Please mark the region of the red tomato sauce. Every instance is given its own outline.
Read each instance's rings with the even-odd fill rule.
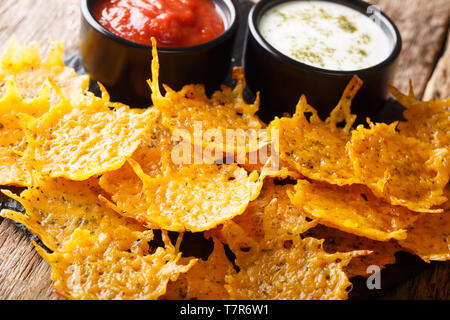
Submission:
[[[112,32],[123,38],[146,45],[151,45],[151,37],[155,37],[160,47],[181,47],[197,45],[214,39],[224,32],[224,22],[216,10],[214,4],[209,0],[100,0],[93,6],[93,14],[99,23]]]

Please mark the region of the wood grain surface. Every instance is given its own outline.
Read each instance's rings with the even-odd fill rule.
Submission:
[[[400,56],[396,74],[392,84],[403,91],[408,91],[409,86],[408,81],[412,80],[416,95],[422,97],[428,82],[434,70],[448,32],[450,15],[450,1],[446,0],[374,0],[370,1],[381,8],[380,9],[393,19],[400,31],[403,41],[403,49]],[[446,63],[448,68],[449,59],[447,59]],[[446,91],[448,96],[449,91],[447,86]]]
[[[429,99],[450,96],[450,47],[446,42],[450,42],[448,36],[450,13],[450,0],[374,0],[370,2],[378,6],[393,19],[400,29],[403,39],[403,49],[393,84],[404,91],[408,90],[408,80],[412,80],[417,95]],[[66,52],[71,52],[78,47],[78,32],[80,16],[79,7],[79,0],[0,0],[0,52],[4,49],[9,38],[14,35],[20,42],[40,41],[44,51],[47,46],[46,41],[50,38],[66,41]],[[46,262],[41,259],[26,236],[8,221],[0,219],[0,299],[60,299],[51,289],[50,268]],[[388,299],[450,299],[450,263],[437,263],[431,265],[421,274],[396,288],[382,298]]]
[[[430,79],[427,84],[423,98],[426,100],[442,98],[448,98],[449,94],[450,82],[450,33],[447,34],[446,45],[443,54],[440,58],[434,71]]]

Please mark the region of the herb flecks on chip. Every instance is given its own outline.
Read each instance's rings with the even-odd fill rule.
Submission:
[[[175,300],[230,300],[229,295],[225,288],[225,277],[230,274],[235,274],[232,264],[226,255],[224,245],[214,238],[214,249],[206,261],[200,260],[187,272],[180,275],[177,281],[169,283],[166,294],[162,299]]]
[[[369,130],[361,126],[352,132],[352,139],[348,146],[348,151],[358,179],[373,191],[376,196],[384,199],[392,204],[406,207],[413,211],[422,212],[437,212],[442,211],[431,207],[444,203],[447,199],[444,195],[444,189],[449,180],[450,172],[450,156],[448,148],[434,149],[431,145],[410,137],[405,137],[396,131],[397,123],[387,124],[371,124]]]
[[[39,237],[50,250],[58,250],[69,240],[76,229],[82,228],[96,235],[99,231],[101,222],[104,217],[108,217],[111,224],[111,230],[118,226],[123,226],[135,231],[144,231],[142,225],[132,220],[124,218],[103,204],[98,198],[101,191],[95,178],[81,182],[71,181],[60,178],[42,180],[36,185],[22,192],[20,196],[15,195],[8,191],[3,191],[3,193],[21,203],[25,210],[25,214],[4,209],[1,213],[3,217],[11,219],[24,225],[34,234]]]
[[[387,265],[394,264],[396,261],[395,253],[403,250],[396,241],[383,242],[372,240],[367,238],[344,232],[339,230],[320,225],[308,231],[304,236],[307,236],[325,240],[323,246],[324,250],[329,253],[342,252],[346,252],[356,250],[369,250],[371,253],[367,255],[362,255],[352,259],[348,266],[345,267],[345,271],[349,278],[357,276],[369,277],[373,274],[369,268],[371,266],[375,266],[382,268]]]
[[[359,182],[353,172],[353,167],[347,155],[345,147],[350,138],[350,129],[355,120],[355,116],[350,113],[351,101],[363,82],[355,76],[347,87],[341,100],[328,119],[324,123],[319,117],[316,110],[306,102],[306,97],[302,96],[297,107],[296,112],[292,118],[276,118],[269,126],[269,133],[276,128],[279,133],[279,153],[280,159],[303,176],[312,179],[339,185],[347,185]],[[342,129],[337,125],[344,121],[346,125]],[[306,115],[310,115],[309,120]]]
[[[69,299],[84,300],[111,300],[115,299],[132,300],[145,300],[156,299],[165,294],[167,284],[170,280],[175,281],[181,273],[187,272],[196,263],[197,259],[192,259],[186,264],[180,264],[181,254],[171,243],[166,231],[162,232],[164,247],[158,247],[153,253],[148,243],[153,239],[153,234],[150,230],[141,232],[131,230],[118,224],[114,229],[107,228],[105,232],[93,235],[90,231],[82,228],[75,230],[70,240],[60,249],[50,254],[40,247],[36,245],[37,252],[52,266],[52,278],[57,293]]]
[[[302,210],[300,210],[292,204],[288,196],[287,192],[289,185],[277,185],[269,178],[265,179],[263,188],[258,198],[250,202],[249,206],[243,214],[236,217],[232,220],[241,227],[249,236],[258,241],[264,239],[264,219],[267,209],[272,210],[271,215],[271,220],[272,228],[276,228],[281,232],[292,235],[296,235],[301,234],[313,227],[317,226],[317,221],[310,220]]]
[[[26,134],[28,146],[25,156],[37,171],[42,175],[48,175],[52,177],[63,177],[73,180],[85,180],[93,176],[120,168],[139,146],[146,131],[157,116],[155,110],[149,109],[143,113],[132,112],[128,106],[110,103],[108,98],[98,98],[91,95],[78,104],[72,104],[68,99],[63,99],[61,103],[39,118],[23,115],[22,124],[26,129]],[[110,110],[112,104],[114,109]]]
[[[144,196],[143,184],[141,180],[135,173],[132,167],[127,161],[120,169],[104,173],[99,180],[100,185],[111,197],[114,204],[107,202],[116,210],[123,214],[126,212],[147,212],[146,202],[142,200]],[[159,175],[164,174],[163,169],[165,165],[177,167],[170,161],[165,150],[170,149],[170,131],[158,121],[152,123],[149,130],[144,134],[141,144],[133,154],[132,159],[138,163],[145,174],[151,177],[155,177]]]
[[[237,82],[233,89],[223,85],[221,90],[214,92],[211,98],[207,97],[204,85],[187,85],[177,92],[165,85],[166,94],[162,96],[159,85],[159,60],[155,42],[153,46],[152,79],[148,81],[152,92],[152,100],[155,106],[162,114],[164,123],[173,130],[180,129],[185,129],[193,136],[195,131],[203,130],[205,132],[210,129],[218,133],[208,139],[195,140],[191,142],[212,149],[217,149],[225,152],[234,153],[238,150],[250,151],[259,149],[261,145],[265,143],[264,138],[256,135],[265,125],[256,114],[259,108],[259,93],[254,104],[247,104],[242,96],[246,85],[243,67],[236,67],[233,71],[233,78]],[[238,139],[239,135],[252,137],[252,141],[240,144]],[[230,130],[236,130],[236,139],[224,139]],[[212,139],[218,136],[223,137],[218,141]]]
[[[139,205],[139,210],[125,207],[118,207],[118,212],[150,226],[158,226],[163,229],[181,232],[188,231],[199,232],[211,229],[223,222],[231,219],[245,211],[249,202],[258,196],[262,185],[262,178],[258,179],[258,172],[249,173],[235,165],[186,165],[179,169],[174,170],[169,167],[163,169],[164,175],[153,177],[147,175],[136,161],[130,159],[129,162],[137,175],[142,180],[143,186],[141,199],[143,203]],[[140,208],[146,208],[145,212]]]
[[[274,299],[347,299],[348,290],[351,285],[343,269],[349,263],[353,256],[367,253],[363,252],[354,252],[329,254],[324,251],[322,247],[323,242],[313,238],[306,238],[302,239],[298,236],[291,236],[279,231],[278,227],[271,224],[271,208],[264,217],[264,240],[256,241],[247,235],[245,231],[238,225],[231,221],[223,225],[222,232],[223,237],[236,257],[235,263],[239,268],[239,273],[226,276],[226,287],[232,299],[255,299],[259,300]]]
[[[405,95],[392,86],[389,86],[391,92],[398,101],[405,107],[404,116],[406,120],[399,123],[398,128],[401,134],[419,139],[423,142],[428,143],[437,148],[450,147],[450,99],[444,100],[422,101],[418,100],[414,95],[411,84],[409,95]]]
[[[309,182],[305,180],[298,180],[294,190],[289,192],[289,196],[294,205],[303,210],[312,218],[317,219],[321,224],[360,236],[379,241],[388,241],[391,239],[396,239],[401,240],[406,238],[406,229],[414,223],[421,215],[411,211],[406,208],[399,206],[394,206],[377,198],[367,187],[360,185],[346,186],[340,187],[324,183],[316,182]]]
[[[435,261],[446,261],[450,260],[450,199],[442,207],[444,213],[436,214],[427,214],[410,227],[407,234],[408,236],[406,240],[400,241],[401,246],[418,255],[426,262]],[[450,185],[448,185],[446,189],[446,196],[450,198]]]

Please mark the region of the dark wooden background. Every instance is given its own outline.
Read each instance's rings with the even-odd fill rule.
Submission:
[[[450,59],[449,36],[450,0],[372,0],[371,2],[377,5],[395,21],[401,32],[404,44],[397,72],[393,84],[404,91],[408,91],[408,81],[412,80],[417,95],[426,99],[450,97]],[[78,47],[78,32],[80,16],[79,7],[80,0],[0,0],[0,51],[3,51],[10,37],[14,35],[23,43],[34,41],[41,41],[43,51],[47,46],[46,41],[50,38],[66,41],[66,52],[71,52]],[[24,234],[8,221],[0,218],[0,299],[60,299],[52,291],[50,277],[50,267],[36,252],[29,240]],[[382,297],[386,299],[450,299],[450,262],[432,265],[414,278],[398,286]]]

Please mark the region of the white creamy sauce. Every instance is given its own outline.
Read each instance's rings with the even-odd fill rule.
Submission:
[[[367,68],[382,62],[389,56],[392,50],[388,38],[379,25],[363,14],[347,6],[325,1],[291,1],[276,6],[270,9],[262,16],[259,26],[259,30],[263,37],[275,48],[284,54],[303,63],[328,70],[351,71]]]

